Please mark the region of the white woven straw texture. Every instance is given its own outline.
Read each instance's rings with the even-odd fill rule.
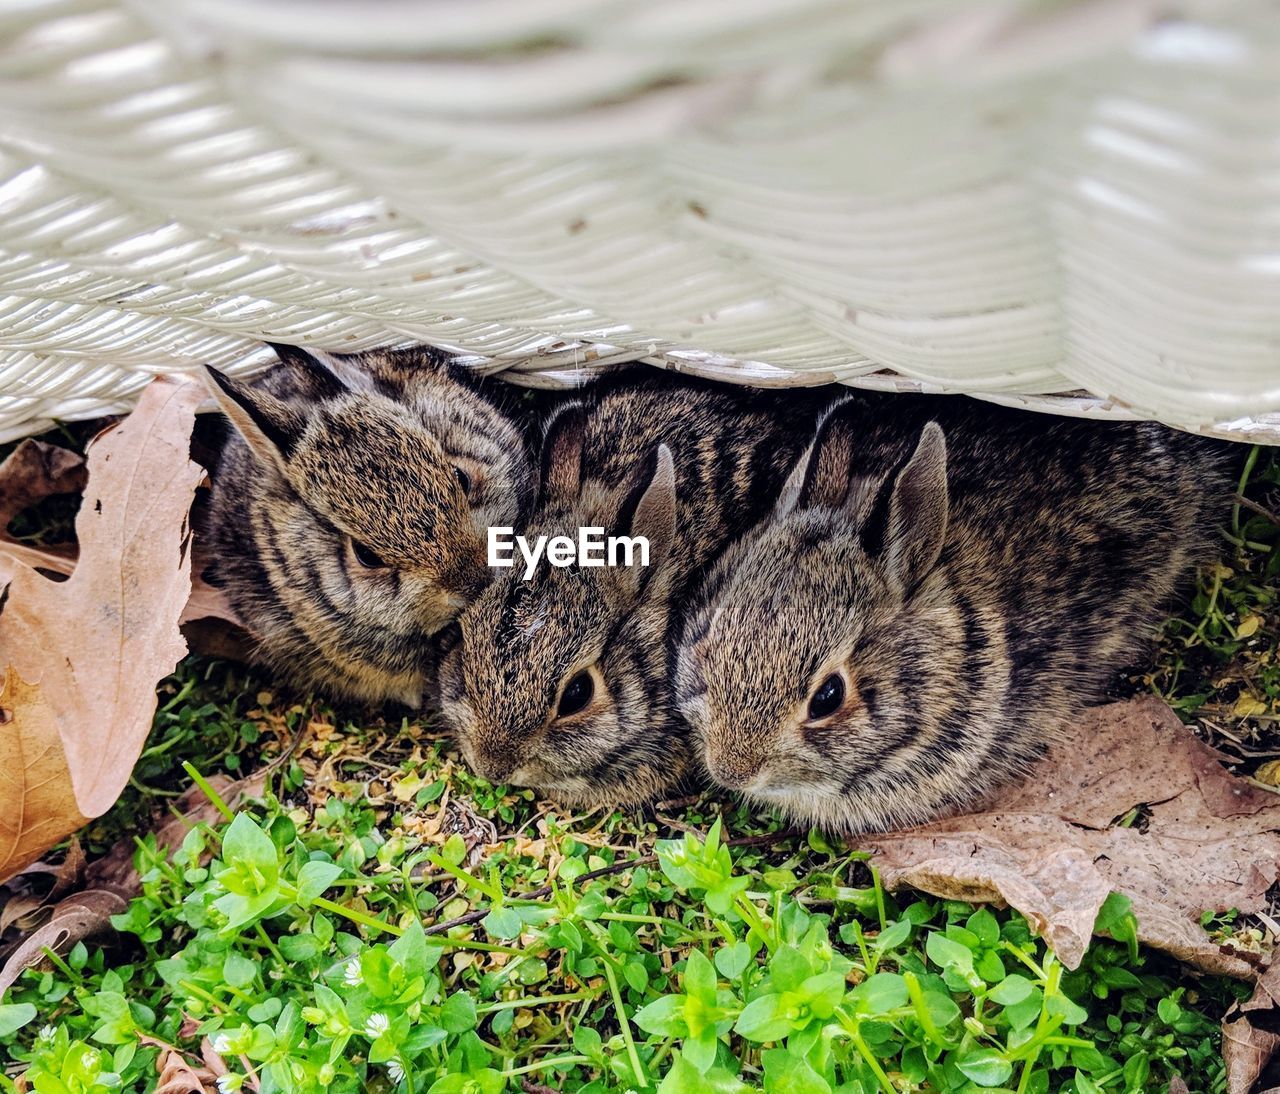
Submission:
[[[207,362],[240,373],[268,363],[260,338],[346,351],[426,340],[465,353],[472,364],[528,384],[569,385],[612,363],[634,360],[771,386],[825,382],[966,392],[1056,412],[1155,418],[1185,427],[1280,442],[1280,9],[1275,0],[194,0],[0,0],[0,438],[126,407],[150,375]]]

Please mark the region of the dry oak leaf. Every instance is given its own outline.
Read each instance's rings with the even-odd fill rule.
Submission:
[[[75,564],[76,548],[74,544],[42,547],[21,543],[8,537],[5,531],[13,518],[23,510],[50,496],[82,491],[87,478],[84,459],[74,451],[27,438],[0,465],[0,540],[8,556],[31,567],[65,575],[72,574]],[[182,624],[206,620],[243,627],[222,590],[208,583],[203,576],[209,560],[201,554],[200,543],[195,542],[192,549],[192,588],[181,617]]]
[[[126,783],[152,722],[158,683],[187,651],[177,623],[190,594],[188,513],[202,470],[188,458],[189,438],[202,389],[193,383],[157,380],[147,387],[135,411],[93,442],[88,453],[89,482],[75,523],[81,556],[68,580],[55,582],[29,567],[0,541],[0,584],[5,597],[0,619],[0,668],[4,673],[0,746],[0,881],[34,860],[45,849],[111,806]]]
[[[1258,1028],[1244,1018],[1239,1018],[1231,1021],[1224,1021],[1222,1026],[1223,1038],[1222,1051],[1227,1073],[1227,1094],[1251,1094],[1264,1069],[1280,1047],[1280,1036]]]
[[[1205,970],[1246,978],[1253,977],[1257,958],[1216,944],[1198,924],[1204,909],[1256,911],[1264,906],[1266,890],[1280,877],[1280,798],[1224,771],[1216,752],[1194,737],[1163,702],[1150,696],[1090,709],[1025,780],[989,797],[979,810],[903,831],[865,837],[860,845],[877,853],[876,863],[890,888],[913,887],[947,898],[1008,903],[1024,914],[1069,968],[1077,967],[1089,943],[1097,913],[1111,889],[1131,898],[1141,940]],[[1146,828],[1116,826],[1115,821],[1140,804],[1150,807]]]
[[[86,476],[83,457],[71,450],[32,439],[26,439],[0,464],[0,535],[6,535],[9,524],[23,510],[50,496],[69,493],[79,493],[84,487]]]
[[[10,559],[57,574],[69,575],[74,567],[75,545],[39,547],[21,543],[9,537],[8,526],[21,511],[48,497],[81,491],[87,478],[83,458],[72,451],[27,438],[0,465],[0,541]]]
[[[1223,1053],[1226,1069],[1228,1094],[1251,1094],[1270,1062],[1274,1072],[1274,1060],[1280,1049],[1280,979],[1280,963],[1274,963],[1259,977],[1250,1000],[1232,1006],[1223,1021]]]

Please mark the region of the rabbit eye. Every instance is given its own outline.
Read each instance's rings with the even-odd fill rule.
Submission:
[[[563,691],[557,711],[559,717],[567,717],[584,709],[590,701],[594,693],[594,684],[589,671],[581,671],[573,677]]]
[[[379,555],[363,543],[352,539],[351,543],[353,554],[360,565],[368,569],[376,569],[385,568],[387,564]]]
[[[832,674],[821,683],[811,698],[809,706],[809,719],[818,720],[837,712],[843,704],[846,692],[843,678],[838,674]]]
[[[469,475],[461,467],[454,467],[455,474],[464,495],[469,495],[472,483]]]

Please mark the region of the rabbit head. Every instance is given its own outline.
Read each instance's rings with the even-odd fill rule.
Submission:
[[[630,481],[612,489],[581,476],[585,410],[577,406],[565,408],[550,425],[543,453],[543,496],[525,537],[565,535],[575,539],[580,527],[603,527],[607,535],[644,536],[649,544],[648,566],[551,567],[544,559],[528,582],[519,563],[494,582],[460,617],[461,640],[440,667],[440,692],[444,721],[455,732],[470,766],[489,780],[536,787],[574,805],[632,804],[649,798],[680,776],[689,758],[682,734],[673,737],[673,722],[666,703],[668,597],[672,575],[671,553],[676,526],[676,480],[671,449],[661,444],[639,460]]]
[[[211,520],[245,527],[214,527],[215,566],[267,662],[296,679],[356,698],[420,704],[429,667],[430,642],[489,581],[484,539],[487,524],[516,519],[531,479],[522,437],[508,420],[434,358],[388,354],[336,358],[278,346],[284,369],[260,383],[243,383],[208,369],[210,389],[245,444],[216,474]]]
[[[675,688],[680,708],[695,730],[711,779],[801,821],[839,831],[861,830],[924,817],[959,796],[976,753],[952,747],[946,732],[965,638],[964,619],[933,577],[948,531],[947,447],[941,427],[929,421],[907,459],[887,474],[866,473],[856,466],[854,416],[840,409],[830,413],[784,487],[776,511],[722,559],[710,576],[679,643]]]

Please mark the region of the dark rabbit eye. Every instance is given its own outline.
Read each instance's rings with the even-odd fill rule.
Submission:
[[[558,717],[567,717],[584,709],[590,701],[594,692],[594,684],[589,671],[582,671],[573,677],[563,691],[558,708]]]
[[[455,474],[464,495],[469,495],[471,488],[471,478],[464,470],[459,467],[455,467]]]
[[[386,568],[386,562],[365,544],[352,539],[351,543],[355,557],[361,566],[370,569]]]
[[[809,706],[809,719],[816,720],[824,718],[839,710],[845,700],[845,685],[842,677],[838,674],[832,674],[824,680],[812,696]]]

